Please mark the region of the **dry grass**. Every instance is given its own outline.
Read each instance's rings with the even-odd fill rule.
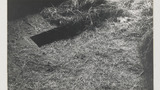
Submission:
[[[114,1],[107,2],[103,5],[99,4],[100,5],[93,6],[86,10],[80,9],[85,5],[89,3],[92,4],[99,0],[82,0],[82,2],[79,0],[74,0],[77,2],[71,1],[64,3],[58,7],[53,7],[47,8],[42,11],[40,15],[29,16],[24,19],[13,22],[9,22],[8,35],[8,89],[11,90],[152,90],[152,65],[148,62],[152,62],[152,58],[148,59],[147,55],[151,55],[152,51],[152,26],[152,12],[149,8],[152,6],[143,8],[147,5],[148,1],[142,0],[143,2],[136,1],[131,0],[127,1],[122,0],[112,3]],[[88,26],[92,27],[83,32],[75,37],[69,39],[57,41],[39,48],[29,44],[22,38],[25,36],[31,36],[38,33],[42,32],[55,27],[55,22],[58,22],[57,26],[65,25],[68,23],[80,22],[78,21],[81,20],[86,20]],[[87,18],[88,16],[92,16],[92,18]],[[95,26],[100,23],[102,23],[99,26]],[[144,12],[147,13],[144,16]],[[93,31],[89,29],[95,29]],[[139,3],[146,3],[142,4]],[[60,22],[61,20],[62,24]]]
[[[55,6],[48,8],[44,9],[41,13],[42,16],[52,24],[52,23],[55,24],[55,23],[59,26],[68,24],[69,23],[73,24],[71,23],[80,22],[78,21],[82,20],[86,22],[85,24],[89,26],[96,26],[107,19],[112,17],[113,18],[118,17],[116,16],[121,16],[123,12],[123,10],[119,9],[114,5],[111,5],[113,4],[104,0],[76,0],[74,1],[70,0],[66,2],[61,4],[59,7],[53,7]],[[77,4],[74,4],[75,3]]]

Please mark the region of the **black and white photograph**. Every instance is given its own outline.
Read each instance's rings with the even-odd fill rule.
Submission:
[[[7,72],[7,89],[10,90],[154,90],[154,81],[153,44],[154,40],[153,35],[153,0],[7,0]]]

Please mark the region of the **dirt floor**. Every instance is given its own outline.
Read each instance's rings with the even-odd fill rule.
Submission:
[[[153,45],[152,25],[153,23],[152,19],[153,17],[149,7],[152,7],[152,1],[148,0],[132,0],[128,1],[122,0],[111,0],[112,3],[127,12],[124,16],[120,16],[116,17],[116,20],[110,19],[105,20],[100,27],[94,27],[94,30],[86,30],[80,34],[72,38],[56,41],[52,43],[39,47],[32,41],[30,37],[55,28],[58,26],[51,24],[39,14],[29,15],[29,16],[12,21],[8,21],[8,90],[153,90]]]

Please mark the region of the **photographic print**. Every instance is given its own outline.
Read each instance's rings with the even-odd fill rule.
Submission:
[[[153,0],[8,0],[8,16],[7,25],[8,49],[7,54],[8,90],[153,90]]]

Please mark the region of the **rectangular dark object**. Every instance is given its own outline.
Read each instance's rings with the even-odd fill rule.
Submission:
[[[31,37],[32,40],[40,47],[46,44],[53,43],[51,42],[58,41],[64,39],[73,38],[71,37],[75,36],[84,30],[85,25],[82,24],[84,23],[74,23],[76,24],[71,24],[60,27],[50,30],[46,32],[41,33],[37,35]]]

